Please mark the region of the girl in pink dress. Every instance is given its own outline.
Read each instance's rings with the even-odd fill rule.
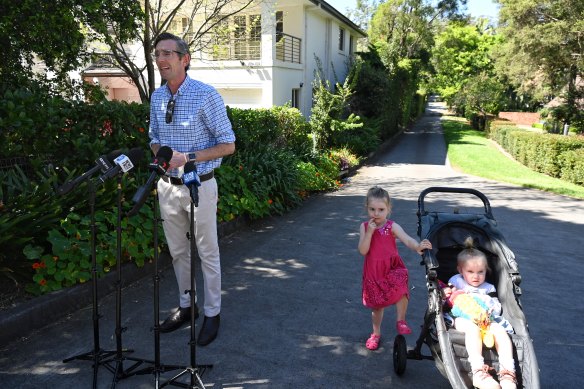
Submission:
[[[372,319],[373,331],[366,343],[366,347],[371,350],[377,349],[379,345],[384,308],[391,305],[396,305],[397,322],[396,327],[398,333],[403,335],[410,334],[411,330],[405,320],[409,297],[408,278],[408,271],[398,251],[396,244],[396,237],[412,250],[422,254],[423,250],[432,248],[431,244],[426,238],[419,243],[405,232],[399,224],[387,219],[391,212],[391,200],[387,191],[377,186],[372,188],[367,192],[366,205],[369,221],[361,223],[360,229],[359,252],[365,256],[363,271],[362,290],[363,304],[372,310]]]

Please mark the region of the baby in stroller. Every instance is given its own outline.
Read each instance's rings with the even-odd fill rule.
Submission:
[[[464,243],[465,248],[457,255],[457,269],[459,274],[452,276],[442,290],[447,304],[452,308],[450,313],[454,318],[454,328],[464,333],[465,345],[468,355],[468,361],[471,365],[473,386],[482,389],[515,389],[517,384],[515,376],[515,366],[512,343],[508,334],[513,332],[511,325],[506,319],[501,316],[501,303],[494,295],[496,291],[494,286],[486,281],[488,262],[485,254],[474,247],[473,238],[469,236]],[[489,347],[495,346],[499,357],[498,383],[489,373],[490,367],[483,362],[482,347],[483,342]]]

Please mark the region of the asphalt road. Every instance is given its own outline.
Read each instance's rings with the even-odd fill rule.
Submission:
[[[195,348],[195,365],[214,365],[201,373],[202,382],[209,388],[449,388],[449,382],[440,375],[432,361],[409,361],[404,376],[398,377],[392,370],[392,347],[395,334],[395,309],[386,310],[381,347],[375,352],[368,351],[364,344],[371,330],[370,312],[362,306],[360,295],[362,260],[357,251],[359,223],[366,219],[364,196],[369,187],[379,184],[388,190],[394,201],[393,218],[413,237],[416,233],[417,198],[422,190],[431,186],[471,187],[482,191],[489,199],[500,227],[516,257],[523,280],[523,302],[541,371],[541,388],[572,388],[580,386],[579,370],[584,364],[584,336],[580,326],[582,317],[581,276],[584,272],[584,258],[580,246],[584,232],[583,201],[477,178],[453,171],[448,165],[438,114],[443,109],[439,103],[430,103],[427,113],[412,129],[405,132],[385,152],[362,168],[340,190],[311,198],[298,209],[283,216],[266,219],[222,239],[223,297],[220,336],[210,346]],[[0,388],[92,388],[94,370],[90,361],[78,359],[63,363],[63,359],[93,351],[92,310],[89,306],[34,333],[25,334],[0,350]],[[153,278],[147,277],[123,289],[122,311],[123,346],[135,351],[124,356],[154,361],[155,340],[151,329],[154,318]],[[191,364],[190,326],[169,334],[160,334],[160,364],[182,368],[160,372],[158,386],[166,386],[168,379]],[[407,338],[410,347],[415,343],[426,306],[424,271],[418,256],[400,244],[399,249],[410,271],[411,293],[408,320],[415,332]],[[112,373],[102,364],[97,370],[96,388],[155,388],[157,375],[151,373],[153,364],[148,362],[136,367],[147,374],[133,375],[116,382]],[[100,300],[100,345],[105,350],[115,350],[115,295]],[[172,269],[161,272],[160,293],[160,317],[164,318],[176,304],[176,286]],[[460,201],[465,208],[474,209],[474,198],[427,199],[427,207],[441,206]],[[122,366],[126,369],[133,363],[125,359]]]

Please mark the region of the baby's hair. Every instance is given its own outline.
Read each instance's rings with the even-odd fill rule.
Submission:
[[[458,265],[462,265],[464,263],[469,260],[474,260],[478,259],[482,261],[486,266],[487,270],[490,271],[487,258],[484,252],[478,249],[474,245],[474,239],[469,235],[464,242],[464,248],[457,256],[457,261]]]
[[[387,191],[382,188],[378,186],[374,186],[368,190],[366,197],[366,204],[364,205],[368,206],[370,200],[374,198],[375,199],[380,199],[385,201],[386,202],[388,207],[392,206],[391,205],[391,199]]]

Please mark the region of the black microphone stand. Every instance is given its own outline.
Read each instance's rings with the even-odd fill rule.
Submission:
[[[190,210],[190,231],[187,237],[190,241],[191,269],[191,281],[189,293],[191,297],[191,309],[190,325],[191,325],[189,346],[190,344],[190,365],[181,372],[170,379],[160,387],[170,385],[193,389],[197,388],[202,389],[206,389],[201,377],[207,369],[211,369],[214,365],[196,365],[196,346],[195,323],[195,307],[196,299],[195,276],[195,261],[197,250],[194,229],[195,224],[194,219],[194,201],[191,201]],[[190,385],[182,382],[177,382],[177,379],[187,374],[190,374]]]
[[[92,351],[73,356],[63,360],[63,364],[76,359],[93,361],[93,389],[97,389],[97,378],[99,365],[102,360],[115,354],[117,351],[106,351],[101,349],[100,344],[100,339],[99,322],[100,316],[98,310],[97,274],[96,243],[95,201],[96,189],[94,184],[89,180],[88,186],[91,224],[90,227],[91,243],[92,289],[92,311],[93,333],[94,347]]]
[[[159,322],[160,308],[159,295],[160,285],[160,277],[158,267],[159,258],[158,247],[158,224],[162,219],[158,219],[158,194],[155,182],[154,187],[153,212],[154,218],[153,234],[154,250],[154,273],[153,278],[154,290],[153,294],[154,304],[154,325],[153,329],[154,335],[154,357],[153,366],[136,371],[128,375],[139,375],[153,373],[155,377],[155,387],[156,389],[160,388],[160,381],[161,373],[168,371],[175,370],[183,368],[183,366],[169,365],[162,365],[160,362],[160,326]]]
[[[113,373],[113,379],[111,388],[114,389],[119,380],[129,376],[129,373],[141,364],[147,362],[152,362],[142,359],[124,356],[124,353],[131,353],[135,350],[129,349],[123,349],[122,344],[122,334],[127,328],[121,325],[122,286],[122,270],[121,266],[122,258],[122,228],[121,224],[122,220],[121,212],[122,194],[122,179],[123,171],[118,172],[117,187],[117,242],[116,265],[117,278],[116,285],[116,325],[115,329],[116,343],[116,352],[114,357],[108,360],[103,361],[104,366]],[[124,370],[123,363],[124,359],[135,362],[126,370]]]

